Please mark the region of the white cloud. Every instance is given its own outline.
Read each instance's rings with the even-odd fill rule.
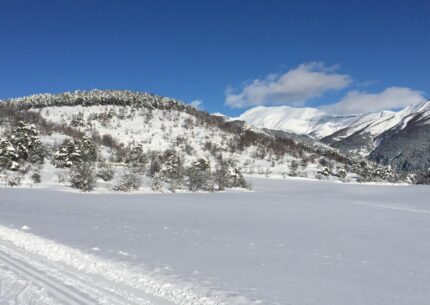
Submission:
[[[340,101],[334,104],[321,107],[322,110],[332,113],[345,114],[375,112],[385,110],[391,110],[400,108],[423,101],[424,99],[422,91],[413,90],[409,88],[401,87],[390,87],[379,93],[370,93],[359,91],[351,91]]]
[[[195,99],[197,100],[193,100],[190,104],[192,106],[197,109],[200,109],[203,103],[203,100],[199,99]]]
[[[249,84],[245,85],[241,92],[237,93],[231,88],[226,89],[226,104],[231,107],[236,108],[240,108],[259,105],[283,105],[302,106],[307,101],[312,98],[321,96],[328,91],[343,89],[351,83],[351,78],[347,75],[335,73],[337,66],[327,67],[321,62],[300,64],[298,67],[281,75],[275,74],[271,74],[262,80],[256,79]]]

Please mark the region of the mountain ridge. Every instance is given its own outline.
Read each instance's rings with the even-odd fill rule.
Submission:
[[[298,108],[287,106],[277,106],[273,107],[257,106],[247,111],[235,119],[247,121],[251,125],[258,127],[274,129],[292,132],[301,134],[305,134],[319,138],[332,134],[336,130],[341,128],[357,117],[356,115],[347,115],[343,116],[339,115],[330,115],[316,108],[306,107],[302,108]],[[340,121],[337,125],[335,121]]]
[[[328,114],[316,108],[295,108],[287,106],[269,107],[255,107],[245,112],[236,119],[245,121],[253,126],[297,133],[314,137],[346,154],[362,156],[385,165],[393,165],[397,170],[406,171],[426,171],[430,166],[429,152],[416,146],[425,146],[430,139],[425,132],[420,132],[419,129],[427,129],[430,124],[430,100],[425,100],[417,104],[408,106],[397,111],[386,110],[374,113],[358,114],[347,116],[340,116]],[[394,161],[395,155],[403,155],[410,155],[400,162]],[[414,145],[412,145],[411,135],[420,136],[414,139]],[[415,158],[421,161],[411,160],[407,158]]]

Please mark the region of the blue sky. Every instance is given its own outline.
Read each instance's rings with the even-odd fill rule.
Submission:
[[[0,0],[0,99],[44,92],[59,92],[80,89],[126,89],[151,92],[187,101],[202,100],[201,107],[210,112],[218,111],[235,115],[254,105],[318,106],[333,112],[363,112],[389,108],[398,108],[428,96],[430,89],[429,73],[430,69],[430,1],[248,1],[194,1],[76,0],[27,1],[15,0]]]

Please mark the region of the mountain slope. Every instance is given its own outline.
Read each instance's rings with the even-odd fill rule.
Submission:
[[[430,101],[425,101],[416,105],[412,105],[396,112],[392,111],[346,116],[336,116],[327,114],[319,110],[311,108],[273,107],[255,107],[242,114],[239,118],[254,126],[286,131],[312,136],[333,147],[345,154],[359,155],[403,171],[426,171],[430,166],[430,162],[427,157],[427,149],[430,138],[427,131],[430,125]]]
[[[380,143],[371,153],[369,158],[383,164],[389,164],[397,169],[405,171],[415,171],[428,172],[430,167],[430,100],[419,104],[413,107],[409,107],[404,113],[403,119],[396,125],[380,134],[376,140]]]
[[[343,151],[346,152],[354,152],[359,153],[365,156],[369,155],[374,149],[384,144],[384,140],[388,138],[388,134],[392,135],[400,131],[407,126],[408,122],[425,114],[430,104],[430,102],[424,102],[419,104],[409,106],[397,112],[385,111],[363,115],[356,121],[350,125],[336,132],[329,136],[322,139],[325,143],[332,143]],[[359,144],[354,148],[352,143]],[[359,148],[361,142],[361,151]]]
[[[287,106],[271,107],[258,106],[251,109],[241,115],[236,119],[245,121],[251,125],[258,127],[291,132],[313,136],[317,138],[321,138],[330,135],[336,131],[348,126],[358,118],[354,115],[348,116],[336,116],[327,114],[322,111],[315,108],[296,108]]]

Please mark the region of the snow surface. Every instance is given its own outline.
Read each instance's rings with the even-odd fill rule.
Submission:
[[[44,189],[20,189],[0,188],[0,304],[9,304],[275,304],[292,304],[345,305],[372,304],[384,305],[427,304],[430,297],[430,202],[430,188],[417,186],[347,184],[297,179],[252,179],[255,192],[236,192],[185,194],[83,194]]]

